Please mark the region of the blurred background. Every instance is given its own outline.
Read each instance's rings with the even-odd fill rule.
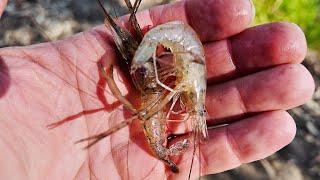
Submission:
[[[298,24],[304,31],[306,35],[309,47],[309,51],[304,64],[313,75],[316,82],[316,91],[312,100],[304,105],[289,111],[295,119],[297,124],[297,134],[293,142],[272,156],[260,161],[240,166],[239,168],[215,175],[207,176],[206,179],[221,179],[225,180],[248,179],[278,179],[285,180],[320,179],[320,90],[319,86],[320,82],[320,0],[253,0],[256,8],[256,17],[252,26],[274,21],[289,21]],[[103,15],[97,3],[93,0],[9,0],[9,4],[5,10],[0,22],[0,47],[35,44],[36,43],[61,39],[82,31],[86,30],[103,22]],[[109,12],[115,16],[120,16],[128,12],[123,1],[124,0],[109,0],[105,2],[105,6]],[[177,0],[142,0],[141,10],[153,6],[172,2]]]

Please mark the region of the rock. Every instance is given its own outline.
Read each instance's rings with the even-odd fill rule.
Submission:
[[[294,163],[290,162],[286,163],[285,163],[280,166],[278,170],[277,168],[277,174],[275,178],[273,179],[282,180],[302,180],[304,179],[302,174],[300,170]]]
[[[318,131],[317,126],[316,128],[314,124],[310,122],[306,122],[306,126],[309,132],[315,136],[318,136],[319,134],[319,129]]]

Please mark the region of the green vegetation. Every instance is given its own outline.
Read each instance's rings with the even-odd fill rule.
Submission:
[[[286,21],[293,22],[299,25],[304,31],[306,35],[309,47],[315,49],[320,50],[320,0],[253,0],[256,8],[256,15],[255,24],[260,24],[268,22],[279,21]]]

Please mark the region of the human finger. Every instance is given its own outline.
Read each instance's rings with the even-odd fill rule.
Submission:
[[[199,170],[199,163],[201,163],[201,175],[212,174],[235,168],[241,164],[255,161],[269,156],[291,142],[295,136],[296,130],[295,123],[291,116],[285,111],[280,110],[278,111],[266,112],[253,117],[242,120],[225,127],[209,130],[209,138],[208,142],[200,145],[201,158],[195,156],[192,172],[192,176],[196,178],[200,175]],[[182,157],[180,165],[181,173],[172,175],[176,178],[186,177],[189,172],[193,149],[189,147],[189,151]]]
[[[179,20],[189,24],[195,29],[201,40],[206,41],[213,41],[222,39],[238,33],[248,27],[254,16],[254,6],[250,0],[183,0],[178,2],[154,7],[148,10],[137,13],[137,18],[139,23],[142,27],[147,26],[156,26],[171,21]],[[124,19],[127,21],[128,16]]]
[[[287,110],[305,103],[309,99],[310,99],[314,91],[315,85],[312,77],[308,70],[300,64],[293,64],[289,65],[276,66],[275,68],[263,71],[241,78],[214,86],[209,87],[207,92],[206,105],[209,117],[208,124],[218,124],[225,123],[242,118],[248,114],[281,109],[282,110]]]
[[[290,23],[279,22],[281,23],[272,23],[258,26],[247,29],[240,33],[230,38],[223,40],[206,44],[205,47],[207,71],[209,82],[213,83],[225,81],[232,79],[275,66],[275,65],[286,64],[301,63],[306,56],[307,48],[306,40],[303,32],[297,25]]]
[[[7,0],[1,0],[0,3],[0,18],[1,18],[3,11],[5,8],[7,4]]]

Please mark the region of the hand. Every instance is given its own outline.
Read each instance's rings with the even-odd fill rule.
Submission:
[[[120,110],[117,102],[108,91],[104,80],[100,77],[97,62],[103,59],[120,61],[116,56],[110,33],[102,26],[89,31],[81,33],[65,40],[23,47],[0,48],[0,147],[1,151],[0,172],[1,179],[79,179],[117,179],[121,178],[140,179],[187,178],[191,161],[192,147],[187,153],[177,160],[180,173],[174,174],[160,161],[148,153],[139,122],[117,132],[106,138],[88,150],[81,149],[85,144],[74,145],[75,141],[107,129],[125,119],[125,113]],[[267,157],[291,142],[295,135],[296,127],[293,119],[285,110],[304,104],[311,96],[314,90],[314,83],[309,72],[300,64],[305,57],[307,49],[304,35],[297,25],[286,23],[274,23],[248,28],[253,18],[254,8],[250,1],[236,0],[221,1],[211,0],[185,0],[176,3],[157,7],[141,12],[137,15],[142,27],[149,25],[155,26],[173,20],[181,20],[189,23],[198,33],[205,46],[208,78],[207,107],[209,117],[208,124],[231,123],[225,127],[209,130],[209,143],[201,145],[201,175],[216,173],[237,167],[241,164],[258,160]],[[75,120],[50,131],[45,126],[59,120]],[[125,80],[116,80],[122,91],[131,93]],[[199,176],[198,160],[194,162],[192,177]],[[114,74],[122,74],[118,69]]]
[[[1,0],[0,3],[0,17],[1,17],[3,10],[5,7],[7,3],[7,0]]]

